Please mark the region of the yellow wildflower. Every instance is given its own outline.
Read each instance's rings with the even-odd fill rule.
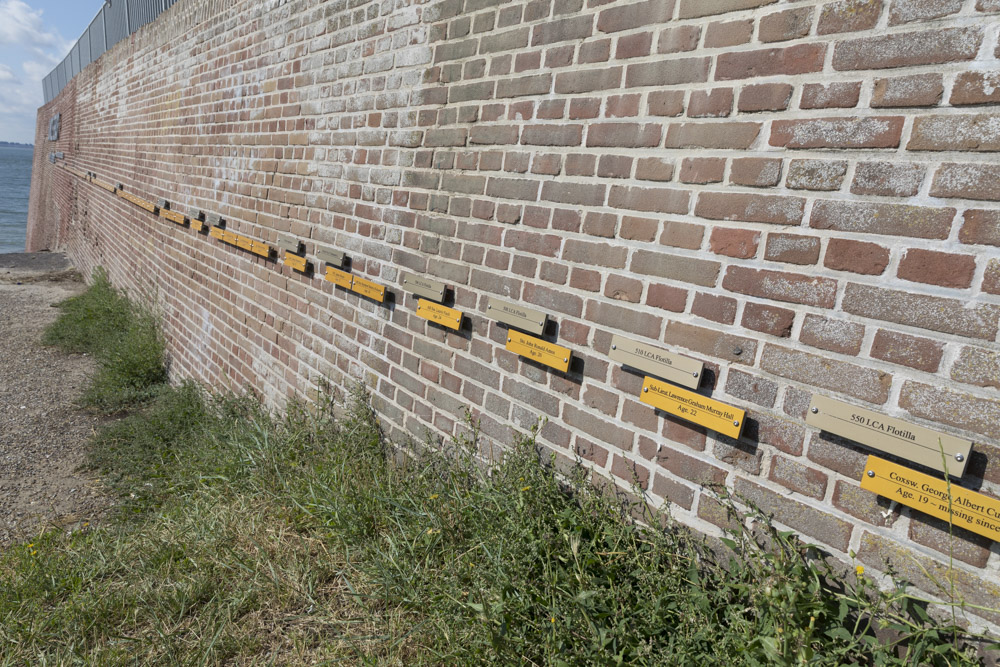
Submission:
[[[856,573],[856,575],[861,576],[864,574],[864,566],[860,565],[857,565],[855,569]]]
[[[429,497],[430,500],[434,500],[438,498],[439,496],[439,494],[434,494],[430,496]]]

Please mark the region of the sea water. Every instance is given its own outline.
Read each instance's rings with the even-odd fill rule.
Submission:
[[[31,174],[33,155],[33,149],[29,147],[10,147],[0,146],[0,253],[24,252],[25,244]]]

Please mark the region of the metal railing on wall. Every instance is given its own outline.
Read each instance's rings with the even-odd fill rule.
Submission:
[[[60,93],[69,81],[113,46],[156,18],[174,4],[178,0],[106,0],[105,4],[80,38],[62,61],[43,81],[44,100],[47,104]]]

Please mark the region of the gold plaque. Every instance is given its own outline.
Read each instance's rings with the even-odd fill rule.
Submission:
[[[179,225],[184,225],[186,221],[186,216],[182,213],[168,210],[161,207],[159,213],[160,216]]]
[[[352,290],[361,295],[380,303],[384,301],[385,295],[385,287],[381,285],[356,275],[353,280]]]
[[[571,350],[528,335],[509,329],[507,340],[506,349],[521,356],[565,372],[569,369],[571,357]]]
[[[740,436],[745,419],[745,411],[704,396],[689,390],[672,385],[650,377],[646,377],[640,397],[640,401],[677,417],[700,425],[735,439]]]
[[[290,252],[286,251],[284,257],[284,263],[296,271],[304,273],[308,271],[308,263],[306,258],[293,254]]]
[[[254,243],[252,239],[241,235],[236,235],[236,241],[235,245],[243,250],[252,251]]]
[[[969,458],[972,442],[819,395],[814,395],[806,419],[807,424],[849,439],[870,447],[957,477],[962,477]]]
[[[252,253],[265,258],[270,258],[273,249],[267,244],[259,241],[253,240],[250,250]]]
[[[290,235],[284,234],[279,234],[275,245],[279,248],[285,250],[289,253],[298,254],[301,248],[301,242],[296,238]]]
[[[488,314],[494,319],[532,334],[539,335],[544,331],[547,315],[541,312],[521,306],[490,298],[488,302]]]
[[[155,214],[158,210],[155,204],[130,193],[119,190],[118,195],[124,199],[137,206]]]
[[[613,335],[609,357],[614,360],[644,372],[693,389],[699,386],[703,369],[703,363],[690,358],[672,353],[617,335]]]
[[[212,226],[209,231],[209,236],[221,240],[225,240],[225,231],[222,227]]]
[[[192,217],[190,220],[190,227],[194,230],[199,232],[203,230],[205,226],[204,222],[197,218]]]
[[[861,479],[861,487],[877,494],[991,539],[1000,542],[1000,500],[954,485],[950,487],[951,500],[949,504],[949,489],[946,481],[898,465],[870,454]]]
[[[439,302],[444,299],[445,289],[445,284],[428,278],[411,274],[404,272],[402,275],[402,284],[406,290],[419,296]]]
[[[115,193],[116,189],[114,185],[93,177],[92,182],[99,187],[108,191],[108,192]]]
[[[331,266],[327,266],[326,270],[325,279],[330,282],[338,286],[348,290],[351,290],[353,286],[353,275],[347,272],[335,268]]]
[[[318,246],[316,250],[316,257],[321,261],[325,262],[329,265],[338,266],[342,266],[344,262],[344,253],[342,252],[328,247]]]
[[[433,302],[425,299],[419,299],[416,314],[420,317],[443,326],[456,330],[460,329],[463,315],[460,311]]]

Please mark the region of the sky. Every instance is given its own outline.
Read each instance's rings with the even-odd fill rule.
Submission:
[[[42,80],[62,60],[85,30],[102,5],[104,0],[0,0],[0,141],[34,143],[37,108],[43,104]]]

